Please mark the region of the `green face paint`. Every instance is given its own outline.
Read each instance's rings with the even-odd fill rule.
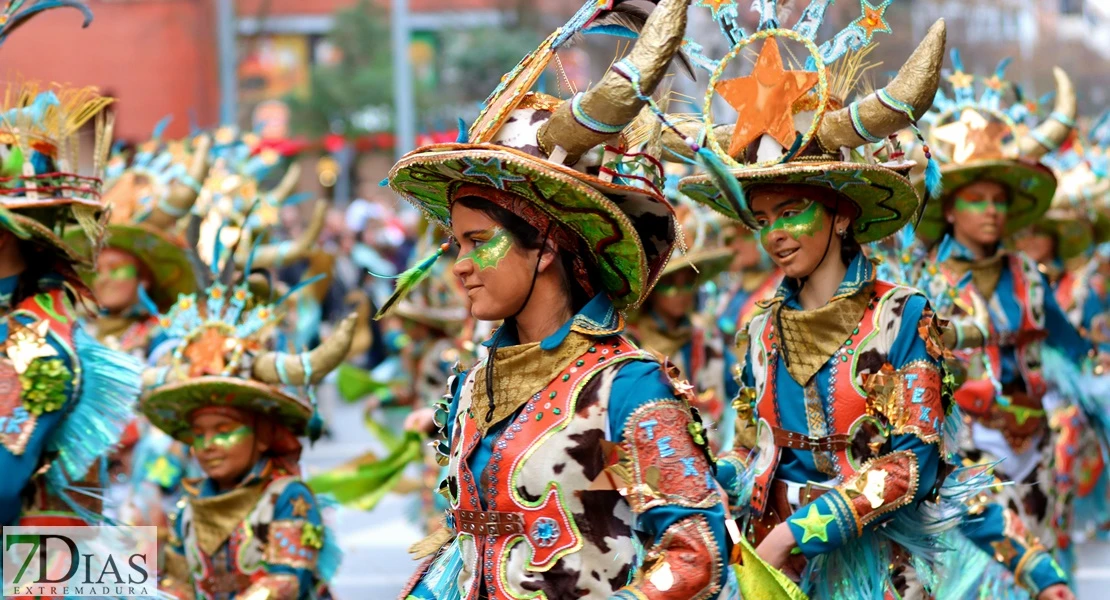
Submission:
[[[784,231],[788,236],[795,240],[799,240],[803,237],[813,237],[823,230],[826,211],[820,203],[811,200],[805,208],[792,215],[779,217],[772,223],[759,229],[761,243],[766,248],[769,244],[769,237],[771,233],[780,230]]]
[[[218,448],[226,451],[246,440],[248,436],[252,434],[252,429],[244,425],[227,432],[217,433],[207,436],[194,435],[192,447],[195,451],[199,451],[212,447]]]
[[[982,214],[986,213],[989,207],[993,205],[997,213],[1003,215],[1007,214],[1008,208],[1008,204],[1003,202],[997,203],[990,199],[980,199],[970,200],[959,197],[957,197],[954,204],[954,209],[958,212],[967,212],[977,214]]]
[[[108,272],[108,277],[113,280],[119,281],[137,278],[138,274],[137,266],[129,264],[117,267]]]
[[[460,258],[459,261],[472,260],[479,271],[497,267],[508,254],[513,244],[512,236],[501,228],[493,228],[491,236],[488,240],[477,242],[475,248]]]

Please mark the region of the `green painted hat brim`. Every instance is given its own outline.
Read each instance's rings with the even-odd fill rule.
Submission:
[[[261,382],[229,377],[200,377],[189,380],[171,383],[155,388],[146,394],[139,402],[139,411],[147,417],[153,425],[177,440],[189,443],[191,436],[190,416],[196,409],[211,406],[227,406],[241,409],[272,418],[298,436],[303,436],[312,413],[312,406]]]
[[[1084,254],[1092,247],[1095,238],[1093,227],[1089,222],[1080,220],[1049,217],[1045,217],[1037,221],[1032,227],[1043,230],[1054,238],[1056,242],[1056,253],[1059,260],[1066,262]]]
[[[175,303],[180,294],[191,294],[197,291],[196,273],[186,250],[165,233],[144,225],[116,224],[108,226],[105,246],[129,253],[142,263],[153,276],[152,288],[146,292],[161,310],[166,310]],[[71,238],[72,233],[65,237],[76,247],[88,247],[88,241],[84,236]],[[94,275],[85,277],[90,286]]]
[[[791,163],[756,169],[735,169],[731,171],[746,193],[753,186],[770,183],[812,185],[833,189],[857,206],[860,214],[853,222],[852,231],[855,239],[862,244],[881,240],[897,232],[913,217],[919,206],[919,197],[909,179],[884,166],[853,163],[835,162],[831,163]],[[679,191],[696,201],[710,207],[733,220],[742,221],[737,213],[712,183],[708,175],[701,174],[685,178],[679,183]]]
[[[733,258],[733,251],[728,248],[716,248],[691,251],[684,255],[672,259],[663,270],[660,279],[688,267],[693,267],[697,273],[696,281],[699,286],[714,279],[722,273],[728,270]]]
[[[1011,236],[1032,224],[1046,213],[1050,207],[1056,188],[1056,178],[1048,168],[1038,163],[1007,159],[999,159],[959,165],[950,165],[941,168],[943,187],[942,197],[928,201],[916,231],[917,236],[927,244],[935,242],[947,227],[943,206],[948,198],[956,191],[969,184],[980,181],[994,181],[1004,186],[1011,193],[1011,200],[1008,210],[1004,236]],[[924,189],[924,179],[919,177],[914,182],[919,191]]]
[[[1093,232],[1093,244],[1101,244],[1110,242],[1110,216],[1098,211],[1092,224]]]
[[[81,253],[79,249],[67,243],[45,225],[39,221],[16,212],[11,212],[12,220],[26,232],[30,234],[30,241],[41,246],[46,246],[57,252],[60,257],[68,263],[83,270],[90,270],[93,265],[91,256],[87,253]],[[76,226],[66,234],[66,239],[80,239],[85,241],[86,247],[88,243],[88,237],[79,226]]]
[[[506,191],[531,201],[551,218],[563,224],[585,241],[600,275],[602,285],[617,309],[639,305],[654,282],[650,277],[644,249],[639,235],[629,218],[604,192],[647,195],[643,189],[609,184],[595,177],[545,161],[511,148],[472,144],[440,144],[422,148],[406,155],[394,166],[389,175],[390,186],[432,220],[450,231],[450,206],[453,194],[460,184],[471,183]],[[466,174],[466,159],[499,161],[503,170],[520,181],[504,179],[495,184],[487,176]]]

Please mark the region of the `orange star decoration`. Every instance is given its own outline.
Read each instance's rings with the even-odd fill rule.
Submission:
[[[207,375],[221,375],[226,365],[225,358],[225,347],[227,338],[215,328],[210,327],[204,330],[202,334],[187,346],[183,354],[189,362],[189,376],[196,377]]]
[[[717,83],[715,90],[739,113],[728,151],[735,158],[764,133],[769,135],[785,148],[791,147],[797,135],[794,125],[792,106],[819,82],[817,72],[784,70],[777,42],[774,38],[768,38],[764,43],[751,75]]]
[[[952,158],[958,165],[973,159],[984,159],[999,158],[1003,157],[1002,141],[1008,132],[1007,126],[999,121],[988,119],[975,110],[965,109],[958,120],[934,129],[934,138],[953,145]]]

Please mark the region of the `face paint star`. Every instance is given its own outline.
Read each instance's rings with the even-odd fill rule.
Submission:
[[[973,158],[997,158],[1003,156],[1002,140],[1008,131],[1007,127],[1001,122],[989,120],[975,110],[965,109],[958,120],[934,129],[933,135],[937,139],[953,146],[952,157],[957,164],[962,164]]]
[[[711,9],[711,15],[713,19],[717,19],[721,10],[735,6],[735,0],[699,0],[695,5],[696,7],[707,8]]]
[[[806,543],[810,540],[815,538],[822,542],[828,542],[828,526],[835,518],[831,515],[822,515],[816,504],[811,504],[805,517],[793,521],[793,524],[801,528],[803,532],[803,537],[800,543]]]
[[[872,5],[866,0],[860,0],[861,16],[851,23],[862,29],[865,35],[864,42],[866,44],[871,42],[873,36],[875,32],[890,33],[893,32],[885,19],[885,12],[892,0],[887,0],[876,7]]]
[[[484,161],[480,159],[463,158],[464,162],[468,165],[462,174],[471,177],[480,177],[487,180],[498,189],[505,190],[505,182],[520,182],[525,180],[524,177],[516,175],[503,170],[500,159],[492,157]]]
[[[794,125],[792,105],[818,83],[818,74],[810,71],[785,71],[777,42],[774,38],[768,38],[763,45],[755,66],[750,75],[720,82],[716,86],[716,90],[738,113],[738,120],[734,130],[728,152],[733,157],[739,156],[750,144],[765,133],[769,135],[785,148],[791,148],[797,135]]]

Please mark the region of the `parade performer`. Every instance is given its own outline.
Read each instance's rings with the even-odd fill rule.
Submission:
[[[717,599],[725,581],[729,552],[721,494],[713,478],[702,431],[686,406],[689,385],[670,380],[658,362],[623,338],[623,309],[640,305],[657,281],[675,243],[675,215],[662,195],[659,163],[618,134],[635,119],[681,44],[689,2],[662,0],[649,15],[631,52],[592,88],[566,101],[529,91],[558,48],[588,23],[599,27],[611,19],[608,10],[591,1],[504,79],[463,142],[423,147],[403,157],[389,174],[391,187],[452,233],[460,252],[453,271],[467,290],[471,315],[482,321],[505,321],[488,342],[488,358],[453,380],[450,394],[440,404],[444,437],[440,444],[449,471],[442,488],[451,506],[443,541],[400,596],[424,600],[531,597]],[[399,293],[411,284],[409,272],[400,278]]]
[[[877,279],[875,267],[859,247],[895,234],[918,212],[919,198],[907,176],[913,165],[888,136],[911,124],[930,107],[939,81],[945,38],[944,22],[937,22],[888,86],[845,106],[860,70],[826,66],[837,58],[859,65],[860,55],[838,56],[835,43],[817,48],[797,31],[816,31],[820,16],[807,10],[795,30],[776,29],[773,3],[760,17],[767,26],[743,41],[726,58],[755,57],[747,75],[723,81],[724,63],[710,81],[711,89],[741,111],[736,125],[714,125],[711,113],[694,125],[708,132],[705,143],[728,168],[683,179],[679,191],[757,230],[759,241],[786,279],[737,337],[737,352],[742,368],[736,450],[719,458],[718,475],[739,510],[751,499],[745,531],[758,545],[755,551],[770,564],[800,578],[803,590],[815,598],[881,598],[934,597],[940,550],[936,534],[958,522],[963,506],[955,500],[961,487],[944,483],[952,445],[951,390],[947,385],[939,327],[926,298],[916,290]],[[870,37],[876,29],[889,31],[880,12],[864,14],[845,31]],[[796,55],[798,47],[814,69],[784,69],[784,57]],[[745,473],[755,477],[748,490],[741,485]],[[681,152],[677,138],[667,145]]]
[[[106,346],[130,354],[145,362],[162,339],[156,316],[170,307],[180,295],[196,292],[197,278],[189,248],[178,230],[178,220],[188,214],[196,199],[208,167],[209,137],[201,136],[194,141],[164,142],[159,134],[169,120],[164,120],[156,129],[153,139],[141,144],[132,158],[116,153],[108,162],[104,200],[110,212],[95,275],[86,278],[95,293],[100,309],[95,319],[88,321],[89,330]],[[180,492],[180,482],[189,467],[186,449],[136,415],[131,420],[120,445],[110,454],[111,496],[120,509],[112,513],[124,524],[158,526],[161,540],[168,534],[167,510],[171,509]],[[70,231],[65,240],[81,249],[89,245],[80,231]]]
[[[313,386],[341,362],[349,350],[355,318],[351,315],[317,348],[297,355],[276,351],[275,331],[283,315],[285,297],[273,304],[253,296],[248,282],[226,283],[216,280],[203,293],[182,296],[159,321],[173,348],[168,365],[148,368],[144,376],[145,391],[139,409],[160,430],[190,446],[206,477],[186,482],[184,503],[174,522],[159,588],[179,598],[312,598],[329,596],[325,585],[339,564],[335,537],[323,526],[320,502],[300,479],[298,462],[303,447],[298,437],[318,438],[322,429]]]
[[[978,518],[963,530],[969,540],[1005,566],[1020,586],[1038,598],[1068,598],[1067,577],[1048,551],[1056,546],[1055,516],[1065,509],[1056,495],[1051,461],[1053,443],[1043,402],[1046,386],[1042,363],[1042,344],[1054,348],[1075,366],[1084,362],[1092,348],[1071,325],[1057,304],[1036,264],[1022,253],[1005,251],[1000,242],[1038,220],[1048,210],[1056,188],[1055,177],[1038,159],[1057,147],[1069,134],[1075,114],[1075,94],[1065,72],[1055,69],[1057,89],[1054,111],[1028,134],[1016,134],[1012,126],[1023,106],[1003,103],[1005,62],[984,83],[984,93],[976,98],[973,76],[964,71],[958,52],[953,50],[952,97],[939,93],[934,111],[929,114],[929,150],[943,162],[943,196],[926,207],[917,234],[933,248],[922,271],[927,275],[922,286],[937,303],[939,312],[953,323],[948,341],[966,378],[954,396],[971,423],[969,439],[964,441],[963,457],[968,463],[993,464],[996,476],[1019,485],[999,486],[997,493],[982,495],[972,509]],[[1024,594],[1019,590],[1004,590],[1006,583],[988,569],[970,568],[973,559],[961,552],[959,575],[973,597],[981,586],[995,587],[1000,594]]]
[[[104,348],[77,323],[74,302],[95,303],[92,293],[79,276],[78,269],[90,269],[95,262],[94,252],[81,252],[63,241],[66,230],[74,227],[89,240],[84,248],[95,248],[102,233],[98,220],[103,210],[100,176],[110,148],[111,123],[102,111],[111,101],[90,88],[72,89],[28,83],[8,83],[0,124],[0,300],[3,318],[0,328],[5,350],[0,365],[3,394],[0,411],[0,525],[81,525],[102,520],[101,459],[120,438],[139,390],[139,363],[131,358]],[[9,4],[1,15],[0,41],[46,7],[40,2]],[[76,154],[78,130],[93,120],[95,135],[92,157]],[[93,164],[92,176],[77,175],[78,166],[86,162]],[[93,16],[82,3],[67,3],[85,14],[86,26]]]
[[[111,211],[103,246],[98,258],[96,277],[90,282],[102,310],[90,327],[102,343],[145,360],[157,342],[157,314],[168,309],[180,295],[196,292],[197,278],[186,243],[177,230],[178,219],[187,215],[195,202],[208,168],[209,137],[200,136],[191,152],[185,148],[185,142],[176,142],[177,149],[166,148],[157,138],[144,144],[121,172],[109,177],[104,199]],[[74,231],[66,239],[73,238],[73,243],[82,243]],[[113,157],[113,161],[121,161],[124,157]]]
[[[709,431],[711,445],[716,451],[731,446],[735,415],[731,409],[731,401],[737,390],[730,373],[733,362],[732,355],[725,352],[723,342],[714,327],[707,327],[703,319],[704,303],[701,293],[706,284],[711,283],[726,269],[733,259],[731,250],[720,243],[720,232],[710,218],[689,207],[680,207],[678,211],[686,217],[680,218],[685,236],[685,251],[677,249],[663,271],[658,282],[639,310],[629,317],[628,335],[636,344],[675,366],[683,378],[694,384],[695,406]]]

